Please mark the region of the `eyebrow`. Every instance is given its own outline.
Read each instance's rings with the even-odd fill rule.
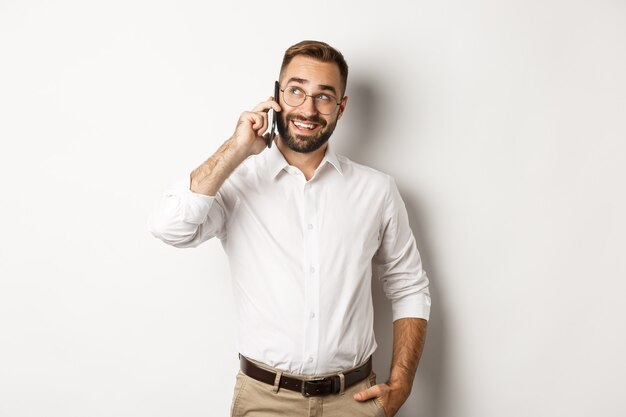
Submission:
[[[318,88],[323,91],[330,91],[336,95],[337,95],[337,91],[334,87],[329,85],[320,84],[319,83]],[[292,77],[287,81],[288,85],[290,82],[294,82],[302,84],[309,84],[309,81],[305,79],[296,77]]]

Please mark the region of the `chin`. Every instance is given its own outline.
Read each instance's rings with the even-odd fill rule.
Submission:
[[[279,135],[283,144],[284,144],[290,149],[299,153],[311,153],[321,148],[328,141],[334,130],[334,124],[327,125],[323,131],[311,136],[294,133],[289,125],[285,130],[285,123],[283,119],[279,118],[277,125]]]

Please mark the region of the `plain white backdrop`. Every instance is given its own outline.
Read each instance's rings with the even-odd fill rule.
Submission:
[[[616,417],[626,415],[624,388],[626,340],[626,236],[626,3],[618,0],[551,0],[236,2],[123,0],[102,2],[0,0],[0,417],[106,417],[227,416],[238,363],[234,343],[235,326],[228,267],[218,240],[193,249],[174,249],[153,238],[146,229],[147,216],[168,183],[188,174],[232,133],[238,114],[270,96],[285,48],[303,39],[321,39],[342,50],[350,66],[347,111],[332,139],[342,154],[396,176],[432,285],[433,307],[426,346],[412,395],[398,417]],[[391,348],[390,308],[377,282],[373,283],[378,348],[375,369],[383,380],[388,374]]]

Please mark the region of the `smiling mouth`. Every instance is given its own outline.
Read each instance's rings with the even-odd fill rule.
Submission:
[[[315,131],[320,125],[316,123],[307,122],[298,120],[291,120],[292,125],[294,126],[296,131],[306,133]]]
[[[299,121],[293,120],[292,123],[298,128],[302,130],[312,130],[316,128],[317,126],[316,124]]]

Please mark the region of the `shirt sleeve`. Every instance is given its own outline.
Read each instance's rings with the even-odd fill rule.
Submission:
[[[216,236],[221,239],[225,237],[225,214],[220,194],[209,196],[192,192],[189,187],[190,179],[186,178],[169,185],[150,215],[148,222],[148,229],[152,235],[170,245],[182,248],[195,247],[203,242]]]
[[[409,225],[407,212],[394,180],[390,176],[389,185],[385,199],[385,206],[383,210],[383,220],[381,226],[381,243],[373,259],[374,272],[382,282],[383,289],[387,297],[392,302],[392,315],[394,321],[401,318],[412,317],[429,319],[431,300],[428,286],[430,281],[422,267],[421,258],[417,248],[415,239]]]

